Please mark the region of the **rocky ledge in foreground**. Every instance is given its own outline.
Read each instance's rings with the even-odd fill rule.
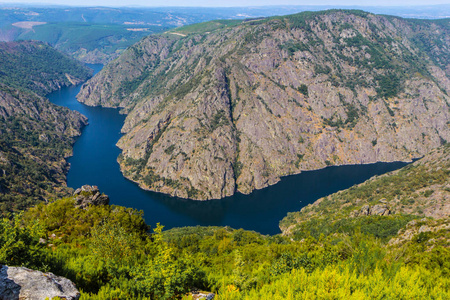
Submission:
[[[85,208],[91,205],[108,205],[109,203],[109,198],[107,195],[100,193],[100,192],[97,186],[84,185],[80,188],[76,189],[73,195],[75,196],[76,202],[76,206],[80,208]]]
[[[55,297],[68,300],[76,300],[80,298],[80,294],[73,282],[63,277],[57,276],[52,273],[45,273],[22,267],[9,267],[4,265],[0,265],[0,299],[5,300],[34,300],[51,299]]]

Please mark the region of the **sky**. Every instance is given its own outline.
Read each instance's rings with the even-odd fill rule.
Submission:
[[[216,7],[251,6],[282,5],[335,5],[340,6],[344,5],[355,6],[406,6],[423,5],[450,4],[450,0],[362,0],[186,0],[111,0],[0,0],[0,3],[18,3],[41,4],[49,4],[79,6],[140,6],[193,6]]]

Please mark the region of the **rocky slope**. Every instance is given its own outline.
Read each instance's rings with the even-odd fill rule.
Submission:
[[[450,212],[450,143],[434,150],[419,160],[399,170],[381,176],[377,176],[361,184],[317,200],[316,202],[305,207],[299,212],[290,213],[279,224],[284,234],[294,234],[299,230],[304,230],[305,224],[323,221],[329,225],[333,223],[348,219],[371,216],[393,216],[410,215],[438,219],[446,219],[448,224]]]
[[[123,130],[125,134],[118,143],[123,152],[119,159],[124,175],[139,183],[141,187],[181,197],[202,200],[230,196],[236,192],[247,193],[276,183],[283,176],[332,165],[370,163],[378,161],[407,161],[421,156],[449,140],[450,45],[449,20],[425,21],[375,15],[359,11],[333,11],[309,13],[252,21],[219,21],[185,27],[166,34],[148,37],[132,47],[83,86],[78,98],[82,103],[122,108],[128,114]]]
[[[43,93],[85,79],[89,72],[85,67],[43,44],[32,42],[23,42],[10,45],[2,44],[0,52],[0,61],[5,61],[6,57],[13,59],[14,65],[10,62],[8,71],[5,65],[0,64],[0,214],[5,212],[24,208],[40,200],[47,200],[69,194],[70,190],[65,187],[65,175],[68,169],[68,165],[65,158],[71,155],[74,137],[80,135],[82,127],[87,124],[87,119],[77,112],[52,104],[45,98],[32,91]],[[57,72],[50,67],[46,70],[44,65],[57,66],[63,63],[64,67]],[[33,63],[28,63],[32,57],[43,59]],[[27,56],[28,60],[22,61],[18,58]],[[54,59],[63,56],[63,62]],[[6,55],[3,49],[9,49]]]

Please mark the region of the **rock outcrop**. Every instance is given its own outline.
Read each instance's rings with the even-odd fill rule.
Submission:
[[[11,267],[0,265],[0,299],[5,300],[37,300],[52,299],[55,297],[59,297],[60,299],[73,300],[79,299],[80,294],[75,285],[69,280],[63,277],[57,276],[52,273],[44,273],[26,268],[22,267]]]
[[[80,188],[76,189],[73,195],[75,196],[75,205],[80,208],[86,208],[92,205],[96,206],[101,205],[109,205],[109,198],[107,195],[100,193],[100,192],[97,186],[84,185]]]
[[[180,197],[200,200],[220,198],[232,195],[236,192],[247,193],[276,183],[283,176],[333,165],[361,164],[377,162],[406,161],[420,157],[450,140],[450,96],[450,43],[448,26],[438,22],[408,20],[356,11],[340,11],[332,10],[237,23],[224,22],[177,29],[180,35],[168,34],[147,37],[129,49],[83,86],[78,98],[84,104],[123,108],[128,115],[122,130],[125,134],[117,145],[123,150],[119,160],[124,175],[144,188]]]
[[[377,204],[372,206],[368,205],[364,205],[360,210],[356,210],[351,213],[349,217],[367,216],[371,216],[375,215],[382,216],[386,216],[391,214],[391,212],[389,208],[386,204]]]

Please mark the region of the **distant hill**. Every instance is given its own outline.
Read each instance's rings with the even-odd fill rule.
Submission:
[[[159,33],[171,27],[162,27],[153,25],[141,26],[109,24],[83,23],[65,23],[47,23],[33,27],[33,29],[22,29],[13,40],[37,40],[46,42],[53,46],[57,49],[68,54],[77,59],[86,63],[98,63],[105,64],[109,61],[115,58],[129,46],[137,42],[143,37],[155,33]]]
[[[219,8],[197,7],[127,8],[89,7],[37,6],[14,4],[0,4],[0,41],[27,40],[37,40],[46,42],[58,49],[86,63],[100,63],[105,64],[115,58],[127,48],[149,34],[158,33],[175,27],[218,19],[248,19],[279,15],[291,14],[306,11],[316,11],[333,8],[350,8],[331,6],[272,6],[250,7],[225,7]],[[442,18],[450,16],[450,5],[436,5],[434,6],[385,7],[358,7],[361,9],[375,13],[394,15],[405,17],[432,19]]]
[[[450,19],[431,21],[376,15],[361,11],[331,10],[263,19],[214,21],[186,26],[144,39],[130,48],[83,86],[78,98],[82,103],[122,108],[128,115],[123,128],[125,134],[118,143],[123,152],[119,159],[124,175],[144,188],[181,197],[201,200],[227,197],[237,192],[246,193],[277,183],[283,176],[334,165],[370,163],[381,161],[407,161],[420,157],[450,140],[450,113],[449,109],[450,77]]]
[[[81,83],[92,75],[92,71],[66,55],[57,51],[45,43],[21,41],[22,42],[0,42],[0,82],[11,87],[26,89],[42,96],[63,86],[67,86]]]
[[[0,214],[25,208],[39,201],[47,200],[69,194],[70,190],[66,188],[65,178],[68,168],[65,158],[71,154],[74,137],[80,135],[81,128],[87,124],[87,119],[79,113],[55,105],[49,102],[43,95],[61,87],[79,83],[85,80],[92,74],[90,70],[74,60],[43,43],[37,42],[16,42],[6,43],[2,42],[0,46]]]

